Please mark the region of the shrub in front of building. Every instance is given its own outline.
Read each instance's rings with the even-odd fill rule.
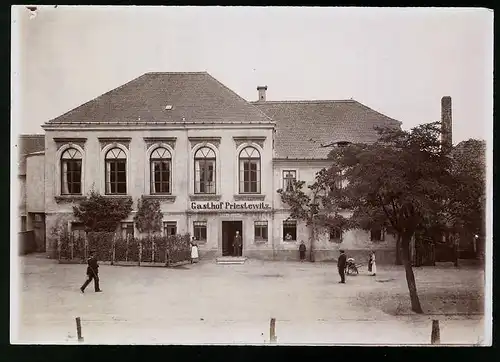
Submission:
[[[88,232],[86,238],[79,238],[75,241],[69,233],[62,233],[60,240],[60,246],[59,259],[85,262],[91,251],[95,252],[99,261],[107,261],[115,263],[120,262],[151,263],[153,262],[168,265],[190,260],[190,234],[165,236],[153,235],[140,238],[135,238],[131,237],[125,238],[118,236],[114,233],[110,232]]]

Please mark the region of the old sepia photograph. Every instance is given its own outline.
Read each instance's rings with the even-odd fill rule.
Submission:
[[[11,139],[11,261],[10,344],[115,345],[259,345],[492,346],[493,11],[485,8],[444,8],[81,6],[12,6]]]

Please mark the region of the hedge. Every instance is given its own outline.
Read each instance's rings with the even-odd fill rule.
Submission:
[[[85,261],[92,251],[96,252],[99,261],[124,262],[136,262],[139,264],[143,262],[169,264],[190,260],[190,234],[168,236],[168,237],[155,235],[142,238],[124,238],[113,233],[107,232],[88,232],[86,238],[74,238],[67,234],[61,235],[59,243],[59,259],[64,260]]]

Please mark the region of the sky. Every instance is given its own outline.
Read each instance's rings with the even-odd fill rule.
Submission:
[[[453,104],[453,144],[471,138],[489,139],[492,130],[493,118],[493,12],[486,9],[421,9],[250,7],[39,7],[34,18],[24,6],[13,8],[13,46],[12,50],[13,84],[12,125],[21,133],[43,133],[42,124],[147,72],[206,71],[244,98],[250,101],[257,100],[257,85],[268,85],[267,100],[354,99],[377,111],[402,122],[403,129],[440,119],[441,97],[451,95]]]

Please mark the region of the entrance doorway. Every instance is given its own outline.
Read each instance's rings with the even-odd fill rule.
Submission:
[[[222,221],[222,256],[242,256],[243,243],[242,226],[242,221]],[[240,248],[239,255],[236,255],[235,249],[233,245],[235,236],[237,230],[242,238],[242,247]]]

